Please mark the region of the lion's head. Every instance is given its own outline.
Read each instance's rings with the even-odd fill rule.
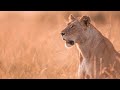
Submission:
[[[90,18],[88,16],[84,16],[80,19],[77,18],[72,15],[70,15],[69,18],[69,22],[65,28],[64,31],[63,29],[61,33],[63,40],[67,41],[66,42],[66,46],[69,47],[73,46],[75,43],[81,43],[85,42],[88,37],[87,35],[89,24],[90,26]]]

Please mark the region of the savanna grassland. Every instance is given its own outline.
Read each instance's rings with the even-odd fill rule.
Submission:
[[[66,49],[65,44],[60,35],[61,30],[64,28],[68,19],[69,14],[73,14],[73,15],[81,17],[83,15],[89,15],[93,21],[92,23],[97,27],[97,29],[101,31],[103,35],[105,35],[112,42],[114,46],[117,51],[120,51],[120,27],[119,29],[120,23],[120,12],[114,12],[116,11],[111,12],[103,11],[105,12],[98,11],[100,12],[94,11],[96,12],[90,11],[91,12],[85,11],[81,11],[77,12],[71,11],[68,12],[66,11],[17,11],[1,11],[0,14],[0,78],[7,78],[7,79],[11,78],[20,79],[36,78],[49,79],[61,79],[77,78],[77,71],[79,62],[79,58],[78,53],[76,46],[71,47],[73,48]]]

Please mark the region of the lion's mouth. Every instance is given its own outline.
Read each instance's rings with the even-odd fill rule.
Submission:
[[[74,45],[74,41],[70,40],[66,41],[67,44]]]
[[[73,46],[74,45],[74,41],[72,40],[67,40],[66,42],[66,46],[69,47]]]
[[[66,41],[66,46],[69,47],[73,46],[75,43],[73,40],[67,40],[64,38],[62,39],[65,41]]]

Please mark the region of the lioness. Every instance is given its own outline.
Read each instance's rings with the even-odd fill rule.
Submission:
[[[80,78],[113,78],[117,77],[115,75],[120,73],[120,63],[118,59],[120,56],[120,55],[114,48],[111,42],[105,37],[91,24],[91,20],[89,16],[84,16],[80,18],[77,18],[70,14],[69,19],[70,20],[68,24],[65,28],[61,33],[63,40],[67,41],[66,42],[66,46],[69,47],[73,46],[75,44],[77,45],[80,53],[80,63],[78,73]]]

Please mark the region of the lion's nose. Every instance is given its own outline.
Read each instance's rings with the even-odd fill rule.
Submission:
[[[61,34],[62,36],[66,34],[64,33],[63,31]]]

